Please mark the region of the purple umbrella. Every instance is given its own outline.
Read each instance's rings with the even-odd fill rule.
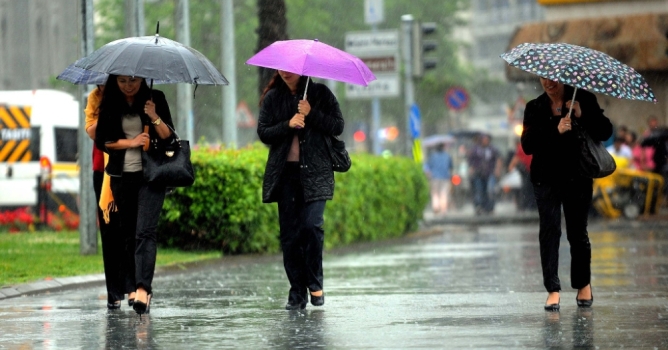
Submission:
[[[321,42],[317,40],[294,40],[276,41],[262,50],[246,61],[247,64],[290,72],[296,74],[325,79],[329,79],[359,85],[366,86],[376,78],[367,66],[357,57]]]

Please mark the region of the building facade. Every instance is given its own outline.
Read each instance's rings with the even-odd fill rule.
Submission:
[[[0,0],[0,66],[0,90],[12,90],[41,89],[53,87],[53,79],[69,64],[75,61],[81,53],[79,37],[80,17],[79,1],[71,0]]]

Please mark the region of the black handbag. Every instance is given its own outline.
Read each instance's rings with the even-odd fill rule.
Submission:
[[[327,144],[332,163],[332,167],[333,171],[340,172],[347,172],[351,168],[352,162],[348,153],[345,147],[345,142],[337,137],[335,136],[325,136],[324,137]]]
[[[600,141],[594,141],[586,130],[576,122],[572,121],[578,140],[580,143],[579,170],[581,175],[588,178],[600,178],[605,177],[613,173],[616,169],[616,164],[614,159],[610,153],[608,152]]]
[[[174,130],[170,127],[174,135],[172,142],[162,149],[158,150],[158,140],[151,140],[151,145],[154,149],[153,152],[142,152],[142,160],[144,179],[150,184],[168,187],[172,188],[177,187],[186,187],[192,185],[195,179],[193,167],[190,158],[191,153],[189,143],[189,141],[180,139]]]

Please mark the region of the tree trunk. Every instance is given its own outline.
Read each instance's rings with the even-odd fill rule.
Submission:
[[[287,30],[286,7],[284,0],[257,0],[258,10],[259,26],[257,30],[258,36],[258,46],[256,52],[260,51],[271,44],[276,41],[288,39]],[[259,67],[259,91],[261,95],[264,88],[269,82],[274,73],[274,69],[263,68]]]

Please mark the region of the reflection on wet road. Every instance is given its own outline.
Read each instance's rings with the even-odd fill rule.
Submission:
[[[98,287],[0,301],[0,349],[170,349],[271,348],[294,349],[331,348],[544,348],[549,347],[605,349],[616,347],[641,347],[660,350],[668,346],[668,233],[650,229],[614,230],[591,227],[594,308],[578,309],[575,303],[575,291],[569,288],[562,292],[560,313],[545,313],[542,307],[547,294],[543,291],[536,225],[469,228],[444,226],[442,234],[327,253],[325,260],[326,306],[318,308],[308,305],[306,311],[284,311],[288,287],[280,258],[232,258],[204,269],[156,278],[151,314],[141,319],[125,304],[121,310],[107,311],[105,289]],[[564,287],[570,286],[568,245],[564,237],[561,248],[560,275]]]

